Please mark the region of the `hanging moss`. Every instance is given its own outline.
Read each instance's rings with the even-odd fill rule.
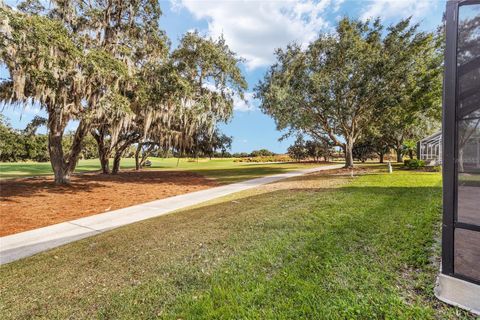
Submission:
[[[63,130],[68,122],[73,119],[81,120],[84,131],[91,127],[100,130],[110,145],[107,149],[111,151],[123,140],[132,141],[132,137],[183,150],[194,145],[193,136],[199,131],[213,133],[218,122],[228,120],[233,114],[233,95],[243,98],[246,83],[237,64],[241,62],[222,40],[205,39],[194,33],[187,33],[176,50],[169,55],[170,43],[157,24],[161,13],[157,1],[145,0],[127,1],[113,0],[107,9],[100,1],[85,7],[82,1],[75,1],[54,2],[48,16],[26,14],[5,8],[0,9],[1,22],[0,55],[10,72],[11,80],[0,87],[0,98],[5,102],[23,104],[37,101],[51,116],[49,126],[55,124],[57,130]]]

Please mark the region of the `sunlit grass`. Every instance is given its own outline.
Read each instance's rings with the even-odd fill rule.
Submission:
[[[308,175],[240,193],[191,209],[128,226],[1,267],[0,315],[2,319],[35,317],[52,319],[77,318],[129,319],[135,318],[196,319],[234,318],[251,319],[454,319],[470,317],[467,313],[440,303],[433,295],[433,287],[438,268],[438,235],[441,213],[441,174],[398,170],[392,174],[372,173],[362,176],[342,176]]]
[[[321,164],[303,163],[255,163],[235,162],[234,159],[189,159],[183,158],[179,160],[176,158],[157,158],[151,157],[152,166],[143,170],[184,170],[199,173],[207,177],[215,179],[221,183],[229,183],[258,177],[267,175],[280,173],[302,168],[306,168],[320,165]],[[51,163],[21,162],[15,163],[0,163],[0,178],[13,178],[31,176],[52,175]],[[80,160],[75,172],[83,172],[99,170],[100,166],[98,158],[88,160]],[[136,161],[132,158],[124,158],[121,163],[121,169],[133,169]]]

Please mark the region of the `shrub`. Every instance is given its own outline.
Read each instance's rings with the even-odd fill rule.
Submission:
[[[277,155],[273,156],[262,156],[243,158],[235,159],[234,162],[248,162],[252,163],[271,162],[291,162],[295,160],[290,157],[291,156],[285,155]]]
[[[245,152],[239,152],[241,153],[236,152],[238,153],[233,153],[232,157],[235,158],[244,158],[249,156],[249,154]]]
[[[413,159],[408,159],[410,160],[405,160],[404,163],[405,166],[410,169],[416,169],[425,167],[425,163],[423,160]]]
[[[257,157],[266,156],[266,157],[270,156],[274,156],[276,154],[266,149],[261,149],[259,150],[255,150],[251,152],[250,157]]]

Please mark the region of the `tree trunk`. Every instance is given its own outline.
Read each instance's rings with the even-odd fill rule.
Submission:
[[[115,152],[113,165],[112,170],[112,174],[117,174],[120,170],[120,165],[121,159],[128,148],[130,146],[135,142],[139,143],[139,137],[136,133],[132,135],[128,136],[123,140],[122,139],[123,144],[117,143]]]
[[[131,145],[131,141],[130,140],[126,140],[124,144],[116,149],[115,153],[114,158],[112,169],[112,174],[117,174],[120,170],[120,163],[123,156],[128,147]]]
[[[402,163],[403,161],[403,155],[402,151],[403,143],[403,138],[398,138],[394,140],[396,141],[395,142],[394,149],[396,153],[396,159],[398,163]]]
[[[409,152],[409,158],[412,159],[414,158],[413,154],[413,150],[410,149]]]
[[[92,136],[94,137],[97,142],[97,146],[100,164],[101,164],[101,169],[103,174],[108,174],[110,173],[109,162],[110,155],[111,153],[108,146],[105,143],[105,137],[104,130],[100,129],[98,133],[93,130],[91,132]]]
[[[140,152],[142,148],[142,143],[138,143],[137,146],[137,148],[135,154],[135,166],[136,170],[140,170],[141,166],[140,160],[139,158]]]
[[[54,110],[50,110],[48,118],[48,148],[52,169],[54,173],[54,177],[55,184],[66,184],[70,183],[70,177],[76,166],[81,150],[81,145],[84,137],[88,131],[88,127],[84,121],[80,121],[79,125],[75,134],[71,150],[68,155],[68,159],[65,159],[62,143],[63,135],[67,121],[63,116],[61,111],[54,108]]]
[[[48,149],[50,157],[51,166],[54,173],[54,178],[55,184],[69,184],[69,177],[64,174],[64,158],[62,144],[63,131],[52,130],[54,129],[49,127],[48,144]]]
[[[464,155],[463,147],[459,147],[458,152],[458,172],[463,173],[464,171],[464,164],[463,153]]]
[[[396,149],[397,161],[399,163],[403,162],[403,157],[401,147],[397,147]]]
[[[382,152],[380,153],[379,154],[379,163],[384,163],[384,153]]]
[[[117,174],[119,172],[120,168],[120,163],[122,155],[123,152],[116,152],[114,158],[112,170],[112,174]]]
[[[148,158],[152,153],[155,148],[155,144],[151,143],[147,149],[142,153],[142,156],[140,160],[140,167],[143,167]]]
[[[109,161],[109,157],[110,159],[108,152],[105,152],[105,150],[102,150],[101,153],[99,148],[99,156],[101,167],[102,173],[105,174],[109,174],[110,172]]]
[[[353,156],[353,140],[349,138],[348,137],[347,141],[344,146],[345,158],[345,168],[353,168],[354,163]]]
[[[59,111],[55,108],[48,113],[48,150],[50,157],[50,161],[54,175],[55,184],[69,184],[69,179],[64,175],[65,163],[62,142],[65,125],[62,120],[62,116],[61,111]]]
[[[73,141],[66,163],[64,171],[66,176],[69,177],[74,171],[78,162],[80,154],[82,150],[82,145],[84,138],[88,133],[89,129],[89,125],[87,124],[85,120],[81,120],[78,125],[77,129],[75,133]]]

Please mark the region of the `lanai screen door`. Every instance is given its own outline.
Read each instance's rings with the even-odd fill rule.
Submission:
[[[442,273],[451,276],[475,283],[480,285],[480,0],[466,0],[447,2],[446,23],[445,80],[444,87],[444,116],[443,139],[444,149],[443,170],[444,210],[442,248]]]

